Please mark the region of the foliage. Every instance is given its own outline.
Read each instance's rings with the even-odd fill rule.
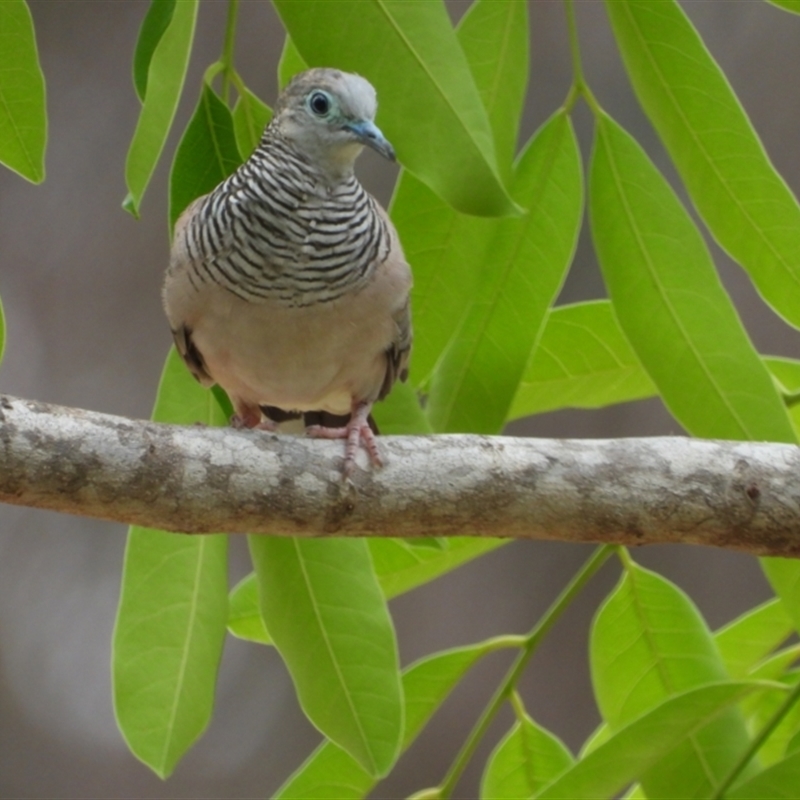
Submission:
[[[442,2],[273,0],[288,33],[278,72],[281,86],[306,65],[333,65],[369,76],[381,98],[380,120],[403,164],[390,210],[414,270],[415,351],[411,379],[375,411],[385,433],[500,432],[507,421],[563,407],[593,408],[658,395],[684,430],[696,436],[796,442],[799,428],[800,363],[757,353],[720,279],[703,235],[709,235],[742,266],[767,304],[790,325],[800,326],[800,206],[772,165],[724,74],[675,0],[606,0],[612,29],[634,91],[677,169],[699,224],[641,147],[598,103],[583,72],[571,0],[565,0],[574,70],[574,82],[562,105],[516,154],[528,70],[527,5],[517,0],[476,0],[454,30]],[[762,562],[777,597],[712,634],[691,599],[663,577],[642,569],[624,549],[598,548],[528,635],[502,637],[429,656],[401,671],[387,601],[503,544],[461,536],[441,541],[252,539],[255,572],[228,593],[225,536],[188,537],[134,528],[129,537],[114,644],[114,700],[120,728],[133,753],[165,778],[208,724],[226,625],[231,634],[278,650],[288,666],[304,711],[327,738],[277,793],[279,798],[363,798],[391,767],[470,668],[484,656],[504,647],[518,656],[439,784],[417,796],[448,798],[499,707],[510,702],[516,720],[487,760],[482,797],[613,797],[628,789],[634,797],[793,797],[800,777],[800,674],[793,668],[799,647],[782,643],[800,628],[800,565],[795,560]],[[614,551],[623,575],[595,615],[590,650],[594,691],[604,722],[577,755],[532,719],[516,689],[519,677],[552,625]],[[254,149],[271,110],[245,86],[233,63],[238,0],[231,0],[221,59],[207,69],[192,117],[175,151],[170,178],[169,226],[189,203],[231,173]],[[142,107],[125,168],[128,210],[137,215],[183,92],[199,3],[195,0],[152,0],[134,55],[133,82]],[[0,161],[30,180],[42,181],[46,123],[43,80],[25,0],[6,0],[0,4]],[[163,374],[154,419],[223,425],[227,416],[225,395],[198,387],[172,351]],[[582,224],[585,172],[590,226],[609,299],[556,307]],[[595,120],[595,142],[588,165],[583,165],[571,124],[577,102],[586,102]],[[772,0],[785,11],[800,12],[796,0]]]
[[[45,179],[44,154],[47,136],[44,78],[39,63],[31,15],[24,0],[8,0],[0,5],[0,162],[36,184]]]

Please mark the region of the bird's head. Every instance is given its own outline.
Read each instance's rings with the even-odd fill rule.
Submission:
[[[339,177],[351,174],[354,162],[364,146],[370,147],[388,159],[395,161],[395,152],[374,121],[377,108],[376,92],[370,83],[360,76],[327,68],[315,68],[296,75],[280,95],[276,104],[274,124],[281,135],[310,160],[326,169],[332,176]]]

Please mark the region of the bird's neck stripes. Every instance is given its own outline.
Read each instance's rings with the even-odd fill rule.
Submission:
[[[186,229],[186,243],[195,269],[191,279],[196,287],[211,280],[249,301],[276,300],[287,305],[298,306],[330,301],[367,283],[377,265],[385,259],[390,245],[390,233],[374,202],[353,175],[331,185],[324,174],[303,159],[290,145],[268,129],[258,148],[242,166],[209,195]]]

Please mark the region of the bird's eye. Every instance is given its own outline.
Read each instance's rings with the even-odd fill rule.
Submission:
[[[331,106],[331,102],[328,95],[320,91],[316,91],[311,94],[308,101],[311,109],[317,116],[325,116],[329,111]]]

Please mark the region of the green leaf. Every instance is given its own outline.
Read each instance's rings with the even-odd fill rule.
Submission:
[[[590,211],[593,237],[606,284],[620,325],[673,415],[691,434],[711,438],[794,442],[795,436],[783,403],[765,367],[744,330],[734,308],[717,275],[702,237],[669,185],[634,139],[606,115],[599,116],[591,170]]]
[[[683,592],[665,579],[634,564],[630,564],[617,587],[598,612],[591,635],[591,666],[596,698],[603,717],[613,732],[675,694],[706,684],[721,682],[729,677],[713,639],[697,609]],[[646,794],[652,797],[675,797],[702,796],[701,790],[708,791],[727,774],[748,744],[748,735],[741,715],[732,709],[705,729],[698,731],[666,758],[640,777]]]
[[[547,315],[542,333],[521,380],[509,414],[512,419],[567,407],[594,408],[651,397],[658,393],[621,329],[610,301],[598,300],[551,308]]]
[[[800,727],[800,706],[795,702],[762,744],[758,752],[759,761],[766,767],[778,762],[786,756],[792,739]],[[754,734],[760,732],[770,725],[775,715],[787,699],[775,694],[762,696],[754,696],[741,703],[748,720],[748,726]],[[795,671],[786,672],[786,668],[797,660],[798,647],[794,646],[770,659],[760,668],[753,671],[752,680],[776,679],[792,690],[800,679],[800,675]],[[767,678],[768,674],[776,677]]]
[[[477,539],[473,537],[449,537],[440,544],[422,540],[413,542],[400,539],[369,539],[368,543],[374,566],[384,597],[388,600],[434,579],[483,554],[509,542],[503,539]],[[260,612],[256,573],[252,573],[240,581],[230,595],[228,629],[234,636],[264,644],[273,644]]]
[[[629,789],[623,796],[622,794],[622,800],[648,800],[645,794],[643,789],[640,784],[636,784]]]
[[[164,779],[171,773],[178,761],[205,729],[212,714],[215,682],[223,646],[227,613],[227,537],[220,535],[184,535],[132,526],[128,537],[113,645],[113,691],[116,720],[131,751]],[[211,394],[196,383],[173,348],[165,365],[153,418],[160,422],[223,424]]]
[[[800,391],[800,361],[793,359],[782,357],[774,357],[766,356],[762,358],[773,376],[781,385],[781,391],[789,393]]]
[[[144,101],[147,88],[149,68],[154,52],[170,23],[175,9],[176,0],[152,0],[150,6],[141,26],[135,49],[133,64],[133,78],[135,90],[140,101]]]
[[[800,731],[795,734],[789,742],[786,749],[787,754],[797,752],[800,748]]]
[[[221,426],[228,426],[228,418],[215,399],[213,391],[204,389],[194,378],[173,346],[168,354],[162,374],[152,418],[154,421],[177,424],[190,425],[199,424]]]
[[[792,620],[795,632],[800,630],[800,562],[794,559],[772,558],[761,558],[760,562],[770,584],[780,599],[784,610]],[[789,719],[784,719],[779,727],[781,740],[785,741],[793,735],[797,717],[797,706],[788,714]],[[767,742],[767,756],[775,756],[773,743]],[[791,751],[791,743],[786,750]]]
[[[764,770],[748,780],[726,791],[725,796],[726,800],[796,800],[800,783],[800,753],[795,752]]]
[[[362,800],[378,781],[345,751],[329,740],[325,740],[288,779],[273,796],[271,800]]]
[[[618,585],[598,611],[591,633],[591,668],[597,701],[604,719],[614,728],[626,723],[671,695],[702,684],[723,681],[728,677],[713,639],[696,607],[680,589],[662,577],[635,564],[629,564]]]
[[[232,113],[234,132],[241,162],[248,159],[258,145],[264,130],[271,120],[272,110],[247,88],[243,87]]]
[[[670,0],[654,3],[649,0],[610,0],[606,5],[616,38],[637,96],[664,143],[705,223],[719,244],[746,269],[763,298],[792,324],[800,328],[800,206],[770,161],[758,137],[725,76],[678,3]]]
[[[790,12],[800,14],[800,0],[766,0],[771,4]]]
[[[498,744],[489,758],[482,780],[480,797],[484,800],[518,800],[518,798],[535,797],[540,790],[573,765],[574,759],[564,744],[554,735],[538,725],[526,715],[522,720],[518,720]]]
[[[601,745],[610,739],[612,735],[612,731],[609,725],[605,722],[601,722],[584,742],[580,749],[578,757],[582,759]]]
[[[278,66],[278,81],[279,89],[283,90],[293,77],[297,74],[308,69],[308,66],[300,54],[289,35],[286,35]]]
[[[302,539],[256,536],[248,537],[258,580],[261,610],[267,628],[292,675],[300,704],[312,723],[354,757],[373,777],[387,774],[397,756],[403,731],[402,696],[396,640],[390,617],[373,570],[366,541],[357,539]]]
[[[788,358],[774,357],[764,357],[763,360],[778,386],[778,390],[784,398],[784,402],[788,408],[788,412],[794,426],[796,434],[800,438],[800,405],[797,401],[797,396],[800,392],[800,361]],[[786,398],[794,394],[793,402],[788,403]]]
[[[582,214],[582,175],[580,157],[570,119],[562,110],[554,115],[534,136],[517,161],[513,185],[515,199],[530,209],[526,217],[501,220],[490,247],[491,261],[484,266],[476,296],[457,333],[441,359],[432,378],[427,412],[434,430],[498,433],[507,419],[509,408],[541,329],[547,310],[559,291],[574,252]]]
[[[447,549],[422,548],[416,547],[401,539],[386,539],[370,538],[368,542],[374,565],[383,592],[387,600],[428,582],[483,554],[508,543],[507,539],[490,539],[471,537],[447,537]]]
[[[395,146],[402,163],[445,200],[464,213],[491,216],[519,213],[503,184],[495,153],[491,127],[465,57],[457,40],[443,3],[409,3],[402,0],[376,0],[354,3],[331,0],[274,0],[278,13],[304,61],[311,67],[331,65],[366,76],[377,89],[380,104],[379,125]]]
[[[800,653],[800,644],[793,644],[777,651],[756,664],[749,672],[747,678],[761,680],[781,680],[785,682],[791,682],[792,670]]]
[[[410,537],[404,540],[404,541],[413,548],[432,548],[438,551],[446,551],[449,547],[448,537],[418,537],[416,538]]]
[[[204,84],[198,104],[178,146],[170,175],[169,223],[171,230],[180,215],[194,199],[211,191],[242,163],[237,145],[232,115],[227,107],[208,85]]]
[[[474,0],[460,21],[456,33],[467,60],[492,128],[499,166],[506,178],[510,176],[515,154],[529,71],[528,44],[529,31],[527,5],[516,0]]]
[[[0,162],[33,183],[41,183],[45,176],[44,158],[47,136],[47,122],[44,78],[39,63],[33,24],[28,7],[24,0],[3,0],[0,4]]]
[[[391,216],[399,232],[407,258],[414,268],[414,284],[412,295],[415,335],[411,380],[415,386],[424,385],[473,299],[486,251],[497,228],[497,220],[476,218],[459,213],[407,170],[401,170],[391,204]],[[481,0],[472,4],[458,26],[456,36],[462,47],[493,130],[501,169],[510,171],[519,128],[519,119],[527,73],[527,24],[516,27],[528,14],[524,3],[489,0]]]
[[[272,641],[263,620],[259,604],[257,579],[255,573],[251,573],[238,583],[230,593],[227,626],[229,632],[238,638],[261,644],[271,645]]]
[[[760,563],[770,584],[782,602],[785,611],[793,622],[794,630],[800,632],[800,562],[794,559],[768,558],[761,558]]]
[[[797,752],[800,748],[800,732],[797,732],[792,738],[789,742],[786,750],[787,754]]]
[[[475,217],[458,213],[423,183],[406,170],[402,170],[390,206],[390,215],[398,231],[407,260],[413,265],[414,283],[411,296],[414,330],[414,342],[409,380],[417,387],[425,385],[476,294],[479,277],[486,253],[499,222],[495,219]]]
[[[122,588],[113,645],[114,706],[118,724],[131,751],[164,779],[207,726],[213,709],[214,689],[224,640],[227,585],[226,540],[225,536],[186,536],[133,526],[129,533],[122,579]]]
[[[728,682],[708,685],[671,697],[617,731],[611,738],[560,776],[537,796],[537,800],[599,800],[615,796],[625,787],[666,757],[684,742],[716,720],[732,705],[758,689],[774,689],[774,685],[754,682]],[[660,795],[648,793],[645,786],[647,797],[676,797],[681,796],[670,791]],[[696,797],[709,796],[698,793]]]
[[[432,432],[427,418],[420,405],[416,390],[408,383],[397,382],[394,386],[390,394],[381,402],[375,405],[372,412],[382,434],[390,435],[424,435]]]
[[[800,726],[800,706],[795,702],[758,749],[758,758],[761,765],[768,766],[780,760],[790,751],[789,746],[793,737]],[[800,645],[795,644],[781,650],[760,662],[749,671],[748,679],[778,681],[791,688],[797,684],[799,675],[792,668],[796,663],[800,654]],[[764,730],[767,725],[771,725],[774,715],[787,699],[774,695],[760,695],[756,694],[745,699],[739,707],[746,720],[748,729],[753,736]]]
[[[426,657],[406,668],[402,675],[406,723],[402,746],[403,751],[407,749],[434,713],[465,674],[484,655],[505,646],[502,640],[491,640],[479,644],[442,652]],[[276,794],[272,800],[358,800],[366,795],[377,782],[354,759],[332,742],[326,741],[309,757]]]
[[[141,200],[163,149],[179,102],[188,64],[194,32],[198,4],[197,0],[181,0],[175,7],[170,22],[155,46],[149,63],[147,90],[135,132],[127,155],[125,171],[126,182],[129,192],[124,205],[134,216],[138,216]]]
[[[716,632],[714,636],[718,649],[730,676],[735,679],[746,677],[751,670],[785,640],[791,633],[793,627],[791,619],[779,600],[772,599],[738,617]]]

